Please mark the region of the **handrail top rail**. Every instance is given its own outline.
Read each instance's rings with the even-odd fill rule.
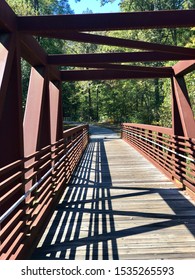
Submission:
[[[34,157],[39,154],[49,151],[49,150],[51,147],[56,145],[64,141],[64,136],[65,137],[67,137],[71,135],[79,130],[84,128],[88,128],[88,125],[81,125],[74,127],[70,129],[66,130],[63,131],[63,138],[62,138],[58,140],[54,143],[46,146],[39,150],[33,153],[23,157],[0,168],[1,174],[1,175],[9,170],[10,170],[20,165]],[[67,134],[69,135],[66,135]]]
[[[190,142],[193,146],[195,143],[195,138],[191,138],[184,136],[179,136],[174,134],[172,128],[163,127],[159,126],[143,124],[129,123],[121,123],[122,128],[124,126],[128,127],[137,128],[148,130],[155,132],[156,132],[169,135],[170,136],[174,139],[177,140],[181,140],[190,141]]]
[[[78,131],[82,129],[86,129],[84,128],[88,129],[88,124],[82,124],[77,126],[76,126],[63,131],[63,135],[64,137],[67,133],[68,135],[66,136],[69,136],[70,133],[73,133]]]
[[[36,188],[48,177],[55,168],[59,166],[59,165],[67,156],[78,144],[83,138],[87,133],[88,135],[88,130],[85,131],[85,132],[80,135],[82,135],[81,138],[77,139],[77,140],[65,153],[48,171],[28,190],[14,203],[11,206],[11,207],[0,216],[0,224],[19,206]],[[87,125],[82,127],[86,127],[87,129]],[[74,127],[73,130],[75,129]],[[81,129],[81,126],[80,127]]]
[[[153,130],[155,132],[163,133],[171,135],[173,135],[173,129],[171,128],[158,126],[152,125],[143,124],[129,123],[122,123],[122,126],[129,126],[139,128],[150,130]]]

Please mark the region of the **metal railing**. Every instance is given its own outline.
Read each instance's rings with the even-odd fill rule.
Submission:
[[[154,164],[164,172],[167,176],[173,180],[178,180],[183,186],[189,188],[194,194],[195,190],[195,139],[173,135],[172,129],[162,127],[147,125],[127,123],[122,123],[122,139],[129,143],[146,157]]]
[[[10,259],[23,258],[36,241],[37,234],[42,228],[46,217],[50,214],[52,206],[54,206],[72,175],[88,143],[88,125],[84,125],[64,131],[63,138],[53,144],[48,146],[25,158],[12,163],[2,168],[1,170],[0,197],[1,201],[0,224],[0,259]],[[32,159],[34,161],[28,161]]]

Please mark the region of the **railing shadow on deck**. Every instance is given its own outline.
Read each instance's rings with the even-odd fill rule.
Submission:
[[[114,217],[112,211],[112,204],[111,200],[110,187],[112,184],[103,139],[93,139],[89,144],[77,169],[73,176],[68,188],[61,200],[61,202],[58,206],[55,217],[43,244],[43,248],[47,251],[38,248],[33,255],[32,258],[44,259],[74,259],[78,247],[85,246],[85,260],[98,259],[98,250],[99,242],[98,235],[101,235],[103,259],[119,259],[117,249],[116,238],[107,238],[107,235],[111,234],[115,235],[115,230]],[[86,213],[90,213],[84,229],[82,228],[84,215]],[[83,230],[86,231],[86,237],[79,239],[80,234]],[[110,252],[110,244],[112,249],[111,256],[109,256]],[[93,172],[93,178],[90,177]],[[90,197],[88,200],[88,194]]]
[[[142,187],[134,185],[128,186],[117,186],[117,182],[113,186],[104,143],[112,139],[92,139],[88,146],[78,167],[71,181],[54,213],[53,219],[40,247],[35,250],[32,259],[42,259],[55,260],[65,259],[74,260],[79,250],[83,255],[83,259],[87,260],[106,259],[111,259],[115,260],[120,259],[117,244],[117,239],[120,238],[154,231],[165,228],[170,228],[179,225],[184,225],[195,237],[195,207],[176,189],[172,188],[168,190],[172,195],[171,200],[167,194],[167,189],[155,188],[148,186]],[[174,214],[158,213],[139,211],[142,209],[135,209],[135,211],[122,210],[113,209],[113,200],[122,198],[148,195],[152,193],[158,193],[172,210]],[[131,217],[152,218],[154,222],[143,225],[137,226],[116,230],[116,223],[115,216],[126,217]],[[111,195],[111,189],[129,190],[131,193],[115,195]],[[177,199],[173,198],[177,195]]]

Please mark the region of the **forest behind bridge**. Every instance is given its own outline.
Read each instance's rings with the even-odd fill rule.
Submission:
[[[127,122],[132,122],[150,124],[154,124],[171,127],[171,83],[170,79],[159,79],[124,80],[105,80],[70,82],[63,83],[63,115],[65,119],[77,121],[98,122],[110,121],[114,123]],[[145,30],[112,31],[96,32],[92,33],[105,36],[124,38],[132,40],[195,48],[195,28],[165,29]],[[121,53],[135,51],[133,49],[103,45],[99,45],[88,43],[75,42],[66,40],[50,39],[38,37],[41,46],[50,54],[69,54],[110,53]],[[8,3],[18,15],[74,14],[74,10],[71,7],[68,0],[7,0]],[[195,0],[150,0],[146,1],[140,0],[120,0],[120,12],[136,12],[140,11],[195,9]],[[30,71],[30,65],[22,59],[23,101],[24,108],[27,94]],[[195,73],[191,73],[185,76],[193,111],[195,112]],[[129,63],[129,65],[162,67],[175,65],[176,61],[168,62],[164,61],[158,62],[149,62]],[[102,5],[116,0],[99,0]],[[66,67],[63,69],[81,69],[78,67]],[[82,13],[90,13],[93,11],[87,10]],[[74,1],[79,3],[79,0]]]

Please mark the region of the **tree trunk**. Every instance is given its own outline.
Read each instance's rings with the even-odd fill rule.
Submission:
[[[88,118],[90,122],[92,119],[92,106],[91,91],[90,86],[89,84],[88,91],[88,99],[89,113],[89,117]]]
[[[33,5],[35,10],[38,11],[39,7],[39,0],[33,0]]]

